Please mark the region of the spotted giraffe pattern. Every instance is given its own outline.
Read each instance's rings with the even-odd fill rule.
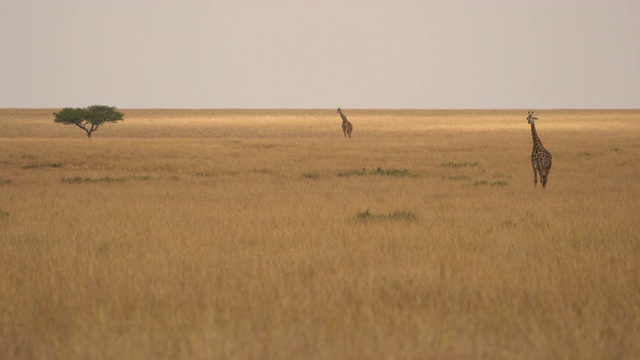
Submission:
[[[342,127],[345,138],[348,136],[349,140],[351,138],[351,134],[353,130],[353,126],[352,123],[347,120],[347,118],[342,112],[341,108],[338,108],[337,111],[340,115],[343,121],[342,123]]]
[[[531,156],[531,160],[534,176],[534,186],[537,186],[538,178],[538,174],[540,175],[540,179],[544,189],[545,189],[552,163],[552,156],[550,152],[545,149],[537,134],[535,126],[535,120],[538,120],[531,111],[528,114],[527,120],[531,127],[533,142],[533,146]]]

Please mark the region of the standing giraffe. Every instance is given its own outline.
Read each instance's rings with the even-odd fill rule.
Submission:
[[[341,108],[340,107],[337,109],[337,113],[339,113],[343,121],[342,123],[342,127],[345,138],[348,136],[349,140],[351,138],[351,134],[353,129],[353,127],[352,123],[347,120],[347,118],[342,112]]]
[[[533,145],[531,157],[531,162],[534,174],[534,186],[537,186],[537,175],[540,174],[541,182],[544,188],[546,188],[547,178],[552,165],[552,156],[550,152],[545,149],[537,134],[535,127],[535,120],[537,120],[532,111],[529,111],[527,119],[528,123],[531,124],[531,129],[533,140]]]

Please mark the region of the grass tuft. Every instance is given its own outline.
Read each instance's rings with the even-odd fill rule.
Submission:
[[[362,170],[351,170],[343,172],[338,173],[338,177],[344,177],[359,176],[363,176],[367,174],[367,172],[365,168],[360,169]]]
[[[310,173],[305,173],[300,176],[303,178],[315,180],[319,179],[320,176],[319,175],[317,172],[314,172]]]
[[[410,172],[406,169],[398,170],[400,169],[383,169],[379,167],[372,170],[368,170],[365,168],[358,170],[351,170],[343,172],[338,173],[338,177],[364,176],[380,176],[403,177],[417,177],[418,175]]]
[[[21,168],[26,169],[38,169],[50,167],[51,168],[61,168],[62,166],[62,164],[58,163],[47,163],[43,164],[31,164],[25,165]]]
[[[248,171],[249,173],[260,174],[270,174],[273,172],[269,169],[265,168],[256,168]]]
[[[99,183],[97,182],[103,183],[124,182],[130,180],[141,180],[145,181],[150,179],[150,176],[133,176],[119,177],[115,178],[107,176],[102,178],[83,178],[79,176],[69,178],[63,178],[61,182],[69,184],[90,183]]]
[[[476,181],[474,184],[474,186],[507,186],[509,182],[505,181],[497,181],[491,182],[484,180],[480,180],[482,181]]]
[[[417,216],[412,212],[401,210],[403,211],[396,211],[386,214],[374,214],[368,209],[365,211],[356,213],[356,219],[362,221],[376,220],[377,221],[387,221],[385,220],[394,221],[417,221]]]
[[[373,218],[373,214],[371,213],[369,209],[367,209],[367,210],[363,212],[359,212],[356,214],[356,218],[360,220],[368,220],[372,218]]]
[[[470,179],[468,176],[464,175],[451,175],[447,176],[442,176],[441,179],[444,180],[464,181]]]
[[[417,216],[412,212],[404,211],[393,211],[395,212],[389,214],[388,217],[391,220],[412,221],[413,221],[417,220]]]
[[[491,186],[507,186],[508,184],[508,182],[506,181],[496,181],[491,183]]]
[[[473,167],[478,166],[478,163],[476,162],[469,162],[459,163],[453,162],[449,162],[447,163],[442,163],[441,165],[444,167],[456,168],[469,167]]]

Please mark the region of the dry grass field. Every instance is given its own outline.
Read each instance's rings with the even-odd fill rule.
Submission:
[[[532,142],[526,111],[344,111],[354,125],[353,139],[344,140],[336,110],[124,110],[125,121],[105,126],[88,139],[80,129],[53,123],[52,110],[4,109],[0,111],[0,359],[639,359],[640,351],[640,111],[536,111],[538,135],[555,158],[546,189],[534,188],[530,157]]]

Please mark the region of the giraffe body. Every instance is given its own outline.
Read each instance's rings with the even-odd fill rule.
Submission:
[[[537,186],[538,178],[538,173],[543,187],[545,189],[552,163],[552,155],[543,145],[537,134],[534,121],[538,119],[533,114],[533,112],[529,112],[527,120],[531,127],[533,142],[533,146],[531,156],[531,160],[534,176],[534,186]]]
[[[346,116],[342,113],[342,109],[338,108],[337,113],[339,113],[343,121],[342,123],[342,127],[345,138],[351,138],[351,134],[353,130],[353,126],[352,123],[348,121]]]

